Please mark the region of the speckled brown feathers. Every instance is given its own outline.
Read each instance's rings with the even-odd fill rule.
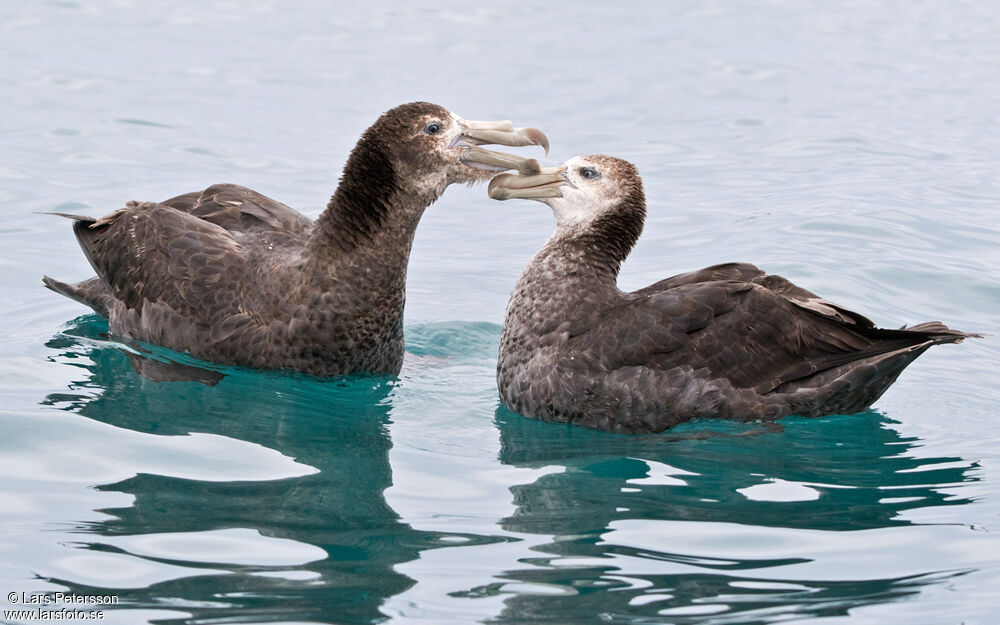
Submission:
[[[511,296],[501,340],[497,380],[504,405],[526,416],[624,432],[657,432],[693,418],[718,417],[745,420],[771,419],[790,414],[812,416],[863,411],[875,401],[910,362],[934,344],[958,342],[975,335],[954,331],[937,322],[896,330],[877,329],[868,319],[746,263],[729,263],[675,276],[629,294],[616,287],[618,266],[637,240],[644,215],[644,198],[633,167],[610,157],[578,157],[566,163],[561,197],[543,199],[557,215],[557,230],[523,272]],[[593,167],[598,175],[584,172]]]
[[[406,268],[416,226],[425,209],[452,183],[479,181],[489,176],[462,159],[465,148],[484,143],[464,134],[473,123],[493,127],[487,122],[467,122],[433,103],[412,103],[387,111],[365,132],[350,155],[338,188],[315,224],[291,208],[244,187],[223,184],[161,202],[131,203],[101,219],[64,215],[76,220],[73,231],[98,277],[71,285],[45,277],[48,288],[84,303],[108,318],[112,334],[155,343],[208,360],[254,368],[287,369],[325,376],[360,373],[397,374],[402,364]],[[494,134],[501,143],[509,134],[510,146],[547,141],[539,130],[512,129]]]

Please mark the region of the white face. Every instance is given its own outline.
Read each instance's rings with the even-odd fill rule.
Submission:
[[[611,178],[614,173],[608,163],[593,157],[579,156],[566,161],[563,166],[563,177],[567,182],[559,187],[561,197],[540,199],[551,207],[559,227],[571,227],[587,223],[614,207],[622,198],[622,190]]]

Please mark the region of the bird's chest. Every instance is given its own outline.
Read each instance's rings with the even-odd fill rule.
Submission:
[[[290,351],[287,358],[301,360],[304,368],[315,374],[327,376],[344,375],[360,372],[393,374],[399,372],[403,357],[403,310],[405,302],[405,286],[392,284],[373,285],[360,276],[353,280],[342,280],[335,285],[305,299],[292,308],[291,316],[285,322],[285,337],[276,348]]]
[[[550,282],[530,282],[519,284],[512,293],[500,342],[500,357],[511,365],[537,360],[539,356],[556,354],[564,348],[569,338],[580,325],[581,319],[586,316],[578,293],[569,292],[558,283]]]

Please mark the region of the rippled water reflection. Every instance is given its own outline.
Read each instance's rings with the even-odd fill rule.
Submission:
[[[1000,477],[997,433],[1000,285],[998,70],[1000,14],[987,4],[627,3],[344,7],[260,0],[250,3],[29,3],[0,7],[0,123],[4,342],[0,357],[0,590],[117,595],[105,622],[548,623],[987,623],[1000,619]],[[105,213],[128,199],[160,199],[223,181],[246,184],[315,216],[325,203],[353,141],[381,110],[412,99],[431,99],[473,119],[505,117],[544,128],[552,140],[551,165],[579,153],[604,152],[635,161],[644,177],[650,212],[645,234],[623,270],[622,286],[634,289],[671,274],[718,262],[748,260],[892,326],[935,319],[991,338],[933,349],[914,364],[868,414],[782,421],[776,427],[698,422],[659,436],[624,437],[522,419],[499,407],[493,371],[506,294],[553,224],[541,206],[489,201],[483,188],[453,189],[425,214],[409,270],[406,369],[398,379],[321,380],[208,366],[158,348],[108,340],[106,323],[40,287],[41,274],[77,280],[90,272],[66,223],[35,211]]]
[[[42,404],[109,427],[121,450],[89,444],[75,463],[88,468],[104,463],[136,471],[131,475],[109,474],[95,482],[97,519],[82,520],[65,529],[72,554],[40,564],[40,579],[83,595],[114,592],[128,608],[170,609],[169,622],[298,620],[346,623],[378,622],[394,598],[412,592],[421,579],[404,571],[427,551],[445,549],[473,569],[480,551],[511,556],[501,568],[476,572],[490,581],[476,585],[445,570],[448,603],[503,601],[496,622],[580,622],[637,621],[658,616],[740,623],[779,615],[828,616],[896,600],[990,564],[990,556],[975,553],[982,538],[965,527],[914,524],[906,511],[972,504],[965,491],[982,479],[979,463],[958,457],[920,457],[920,439],[900,435],[895,421],[879,413],[812,419],[784,419],[779,427],[694,423],[662,436],[620,436],[527,420],[505,411],[484,391],[478,412],[494,405],[494,419],[466,415],[480,436],[499,431],[498,462],[519,471],[507,476],[513,509],[494,519],[472,505],[462,515],[446,503],[435,510],[444,523],[407,523],[385,497],[392,484],[393,415],[405,409],[395,441],[417,450],[432,481],[407,490],[431,503],[456,496],[461,511],[467,483],[458,475],[457,493],[445,493],[452,454],[481,465],[490,458],[438,431],[426,442],[406,430],[438,405],[442,420],[455,418],[433,393],[441,378],[488,380],[500,327],[493,324],[433,324],[411,327],[412,359],[402,380],[366,378],[338,382],[220,368],[223,378],[204,382],[153,382],[137,373],[136,349],[167,364],[180,356],[158,348],[107,343],[102,319],[83,316],[46,344],[52,360],[77,371],[67,389],[44,397]],[[50,490],[73,491],[58,472],[33,478]],[[23,475],[36,459],[14,454],[11,458]],[[73,464],[60,452],[63,471]],[[919,549],[921,558],[900,557]]]

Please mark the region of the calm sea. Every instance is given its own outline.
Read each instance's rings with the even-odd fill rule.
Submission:
[[[105,623],[752,624],[984,624],[1000,622],[1000,268],[1000,11],[990,2],[870,2],[424,3],[101,1],[6,2],[0,8],[0,252],[4,296],[0,312],[0,578],[5,622],[27,623],[25,597],[43,592],[114,598],[100,607]],[[424,216],[411,257],[406,328],[410,359],[399,379],[322,380],[228,369],[219,385],[148,381],[133,370],[134,348],[108,339],[106,322],[41,287],[41,274],[75,280],[92,275],[67,223],[39,211],[105,214],[131,199],[158,200],[220,182],[245,184],[314,216],[324,207],[356,138],[383,110],[417,98],[439,103],[470,119],[509,119],[546,130],[554,148],[546,164],[597,151],[632,160],[644,176],[651,217],[620,279],[627,290],[712,263],[747,260],[891,326],[931,320],[993,336],[927,352],[866,415],[782,419],[780,431],[722,423],[694,423],[660,436],[625,437],[527,420],[500,408],[494,380],[496,349],[507,296],[520,270],[552,230],[552,217],[540,203],[490,201],[484,188],[454,187]],[[62,599],[42,609],[80,609]],[[152,359],[178,358],[153,348]]]

